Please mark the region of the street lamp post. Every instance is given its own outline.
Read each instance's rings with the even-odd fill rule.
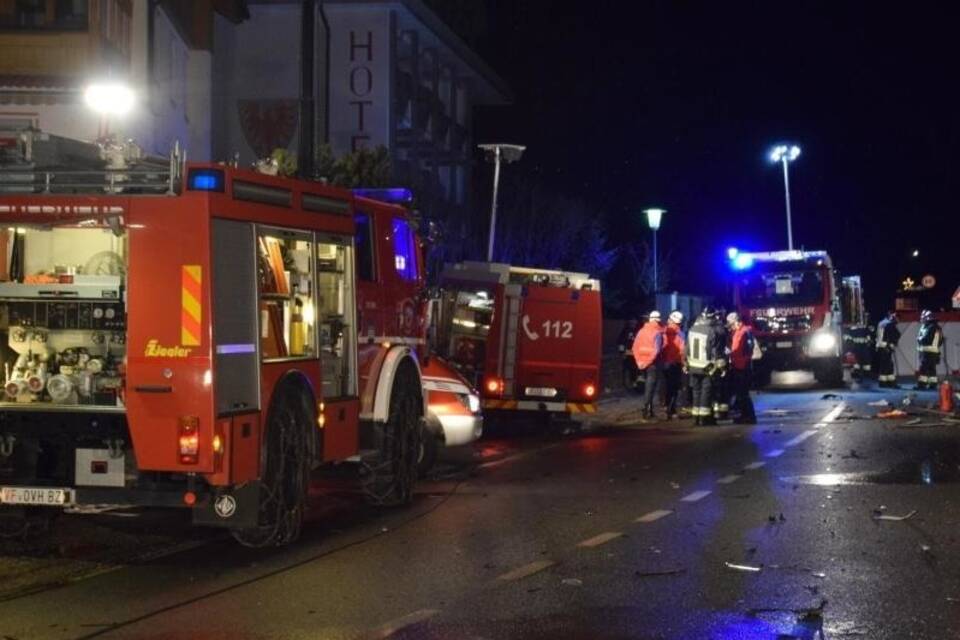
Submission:
[[[494,249],[496,220],[497,202],[501,160],[508,163],[519,160],[525,150],[525,146],[510,144],[497,143],[493,144],[481,144],[477,146],[486,153],[488,160],[494,162],[494,174],[490,224],[488,243],[487,261],[492,262]]]
[[[785,189],[786,214],[788,243],[788,249],[793,251],[793,243],[790,196],[789,187],[789,173],[788,169],[789,163],[793,161],[800,155],[801,151],[797,145],[778,145],[770,152],[770,160],[774,163],[782,163]]]
[[[658,255],[657,232],[660,226],[663,215],[667,210],[659,208],[648,208],[643,211],[647,218],[647,222],[653,233],[653,265],[654,287],[655,296],[659,289],[658,270]]]

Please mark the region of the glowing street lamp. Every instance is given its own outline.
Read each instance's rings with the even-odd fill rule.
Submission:
[[[785,189],[786,215],[788,239],[788,249],[793,251],[793,243],[790,199],[788,169],[789,163],[797,159],[801,152],[800,148],[796,145],[777,145],[771,150],[769,158],[774,163],[782,163]]]
[[[662,218],[666,210],[659,208],[648,208],[643,211],[647,218],[647,222],[653,233],[653,265],[654,287],[654,294],[658,293],[658,257],[657,232],[661,224]]]

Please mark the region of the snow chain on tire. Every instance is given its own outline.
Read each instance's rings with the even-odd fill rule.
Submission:
[[[267,449],[261,489],[259,512],[259,527],[232,531],[234,538],[243,545],[253,547],[282,546],[293,542],[299,537],[306,504],[310,467],[308,438],[310,422],[308,412],[303,405],[303,400],[296,391],[290,390],[281,398],[269,422],[265,444]]]
[[[420,453],[420,441],[422,437],[422,391],[414,365],[406,360],[400,366],[395,377],[390,402],[388,421],[384,423],[374,423],[377,457],[364,461],[362,480],[366,498],[370,503],[380,506],[395,506],[407,504],[413,499],[413,490],[418,474],[417,464]]]

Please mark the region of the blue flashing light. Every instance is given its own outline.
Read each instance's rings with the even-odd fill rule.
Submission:
[[[413,193],[409,188],[396,187],[394,188],[361,188],[353,189],[353,193],[357,196],[394,204],[405,204],[410,203],[413,199]]]
[[[739,254],[734,258],[732,260],[732,267],[736,270],[746,270],[751,268],[754,262],[753,257],[747,254]]]
[[[727,249],[727,255],[729,260],[735,260],[739,254],[739,250],[735,247],[731,247]]]
[[[216,169],[192,169],[189,174],[187,190],[224,192],[224,174],[222,170]]]

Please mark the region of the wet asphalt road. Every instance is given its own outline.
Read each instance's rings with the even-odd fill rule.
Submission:
[[[0,635],[1,639],[88,638],[210,639],[323,638],[471,639],[640,638],[884,638],[960,638],[960,425],[935,426],[938,420],[924,417],[919,425],[865,418],[878,410],[866,404],[884,397],[897,402],[906,393],[840,392],[840,398],[823,398],[823,391],[763,393],[756,399],[762,422],[754,427],[692,428],[688,422],[603,428],[568,436],[495,437],[470,450],[451,451],[435,479],[422,483],[413,508],[384,512],[365,507],[351,494],[323,491],[314,496],[320,507],[299,542],[289,549],[258,551],[240,548],[216,532],[187,529],[177,516],[150,514],[137,518],[61,518],[49,555],[5,544],[0,563]],[[143,553],[111,556],[100,547],[135,548],[143,540]],[[70,542],[75,533],[122,543]],[[875,519],[875,508],[884,516],[915,515],[901,521]],[[51,567],[73,566],[72,572],[51,575]]]

